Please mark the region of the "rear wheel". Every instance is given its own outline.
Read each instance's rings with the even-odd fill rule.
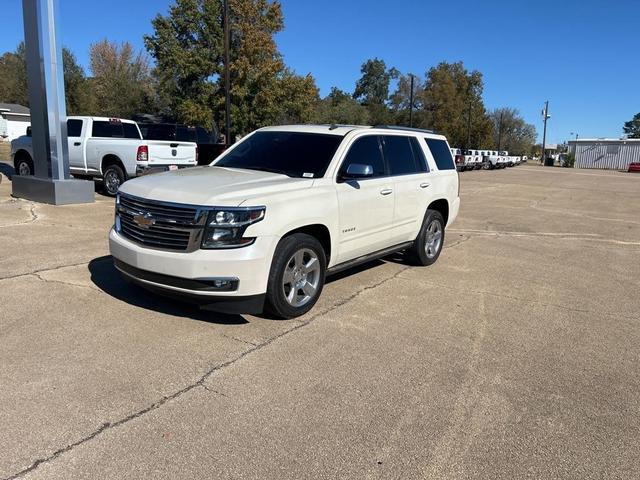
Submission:
[[[103,189],[106,194],[110,196],[115,196],[117,193],[119,188],[126,179],[123,171],[121,167],[117,165],[109,165],[103,173]]]
[[[15,166],[16,174],[21,176],[25,176],[34,175],[34,167],[32,159],[27,155],[23,155],[18,158],[15,162]]]
[[[280,242],[275,252],[268,281],[265,307],[266,311],[280,318],[287,319],[297,317],[306,313],[315,305],[322,291],[325,279],[326,263],[326,255],[320,243],[315,237],[301,233],[297,233],[284,238]]]
[[[433,210],[427,210],[424,218],[422,227],[413,245],[407,252],[412,263],[422,266],[426,266],[431,265],[436,262],[443,248],[445,232],[445,222],[440,212]]]

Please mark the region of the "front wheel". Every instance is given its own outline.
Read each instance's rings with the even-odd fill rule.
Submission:
[[[410,260],[415,264],[421,266],[428,266],[434,264],[437,260],[443,248],[445,232],[445,222],[440,212],[433,210],[427,210],[421,229],[413,245],[408,252]]]
[[[280,241],[275,252],[268,281],[265,307],[266,311],[280,318],[287,319],[300,316],[308,312],[316,303],[322,291],[324,285],[326,268],[326,257],[323,247],[315,237],[300,232],[286,237]]]

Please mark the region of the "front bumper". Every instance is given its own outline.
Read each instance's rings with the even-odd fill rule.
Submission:
[[[271,263],[279,238],[274,236],[258,237],[252,245],[235,249],[207,250],[198,250],[191,252],[174,252],[143,247],[118,234],[112,229],[109,236],[110,251],[116,262],[116,267],[128,277],[150,289],[159,289],[170,292],[187,300],[193,300],[202,305],[219,303],[226,299],[231,302],[234,298],[240,301],[245,297],[263,296],[266,291]],[[210,288],[216,280],[233,280],[235,285],[233,291]]]

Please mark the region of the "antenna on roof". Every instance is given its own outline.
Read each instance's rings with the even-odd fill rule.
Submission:
[[[329,130],[333,130],[338,128],[340,126],[334,123],[332,123],[331,125],[330,123]]]

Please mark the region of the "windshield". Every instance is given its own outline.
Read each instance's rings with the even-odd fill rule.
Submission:
[[[293,177],[316,178],[324,176],[326,170],[343,137],[339,135],[275,131],[257,132],[244,140],[231,151],[213,165],[215,166],[265,171],[284,174]]]

